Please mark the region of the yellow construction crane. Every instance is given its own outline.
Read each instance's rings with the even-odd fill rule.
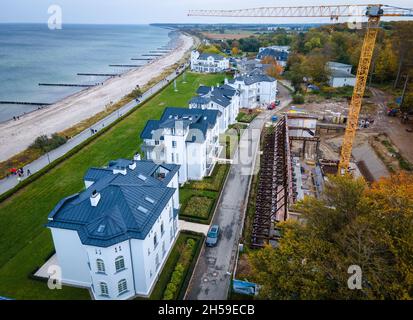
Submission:
[[[413,9],[409,9],[379,4],[372,4],[368,5],[338,5],[316,6],[278,7],[264,7],[248,9],[230,10],[191,10],[188,15],[191,16],[208,16],[231,17],[326,17],[332,20],[337,20],[342,17],[354,18],[356,22],[359,17],[368,17],[367,29],[362,48],[357,73],[356,82],[350,104],[346,130],[342,146],[339,167],[339,173],[344,174],[348,172],[353,143],[358,125],[358,120],[365,89],[377,36],[381,17],[409,17],[413,16]]]

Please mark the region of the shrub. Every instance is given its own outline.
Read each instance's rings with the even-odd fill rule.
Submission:
[[[30,147],[31,148],[40,150],[44,153],[48,152],[59,147],[60,146],[66,143],[67,139],[65,137],[61,136],[56,133],[54,133],[50,138],[46,135],[38,136]]]
[[[163,301],[164,300],[173,300],[174,298],[174,293],[167,289],[166,289],[164,293]]]
[[[183,274],[183,272],[182,272],[175,270],[172,275],[170,283],[175,284],[177,286],[181,283]]]
[[[293,103],[298,104],[303,104],[304,102],[304,96],[301,94],[297,94],[293,95]]]

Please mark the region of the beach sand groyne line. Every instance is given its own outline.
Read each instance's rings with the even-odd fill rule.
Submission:
[[[134,90],[138,86],[142,87],[153,79],[160,75],[164,70],[178,62],[191,48],[194,42],[193,38],[189,36],[181,34],[177,40],[179,42],[174,50],[167,54],[159,58],[141,66],[137,69],[132,69],[124,73],[118,77],[109,78],[102,85],[92,87],[74,94],[50,106],[24,115],[17,121],[9,121],[0,123],[0,162],[10,158],[14,155],[28,148],[35,138],[44,134],[49,135],[66,129],[74,126],[80,122],[89,118],[100,112],[105,110],[106,106],[119,100]]]

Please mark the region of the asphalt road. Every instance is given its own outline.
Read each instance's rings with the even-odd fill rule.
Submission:
[[[190,300],[223,300],[227,299],[231,277],[236,261],[238,246],[244,220],[245,211],[248,200],[249,187],[255,165],[255,161],[259,161],[258,157],[260,133],[266,121],[270,121],[272,114],[281,112],[291,101],[288,91],[284,87],[279,86],[279,97],[281,101],[281,106],[276,112],[270,111],[266,111],[257,116],[246,131],[242,135],[238,151],[235,155],[226,183],[223,188],[212,223],[218,225],[221,229],[219,241],[216,247],[204,247],[201,252],[187,291],[185,299]]]

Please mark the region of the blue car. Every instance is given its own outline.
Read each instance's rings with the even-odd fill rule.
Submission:
[[[206,244],[207,246],[212,247],[216,245],[218,241],[219,233],[219,226],[217,225],[212,225],[207,235]]]

